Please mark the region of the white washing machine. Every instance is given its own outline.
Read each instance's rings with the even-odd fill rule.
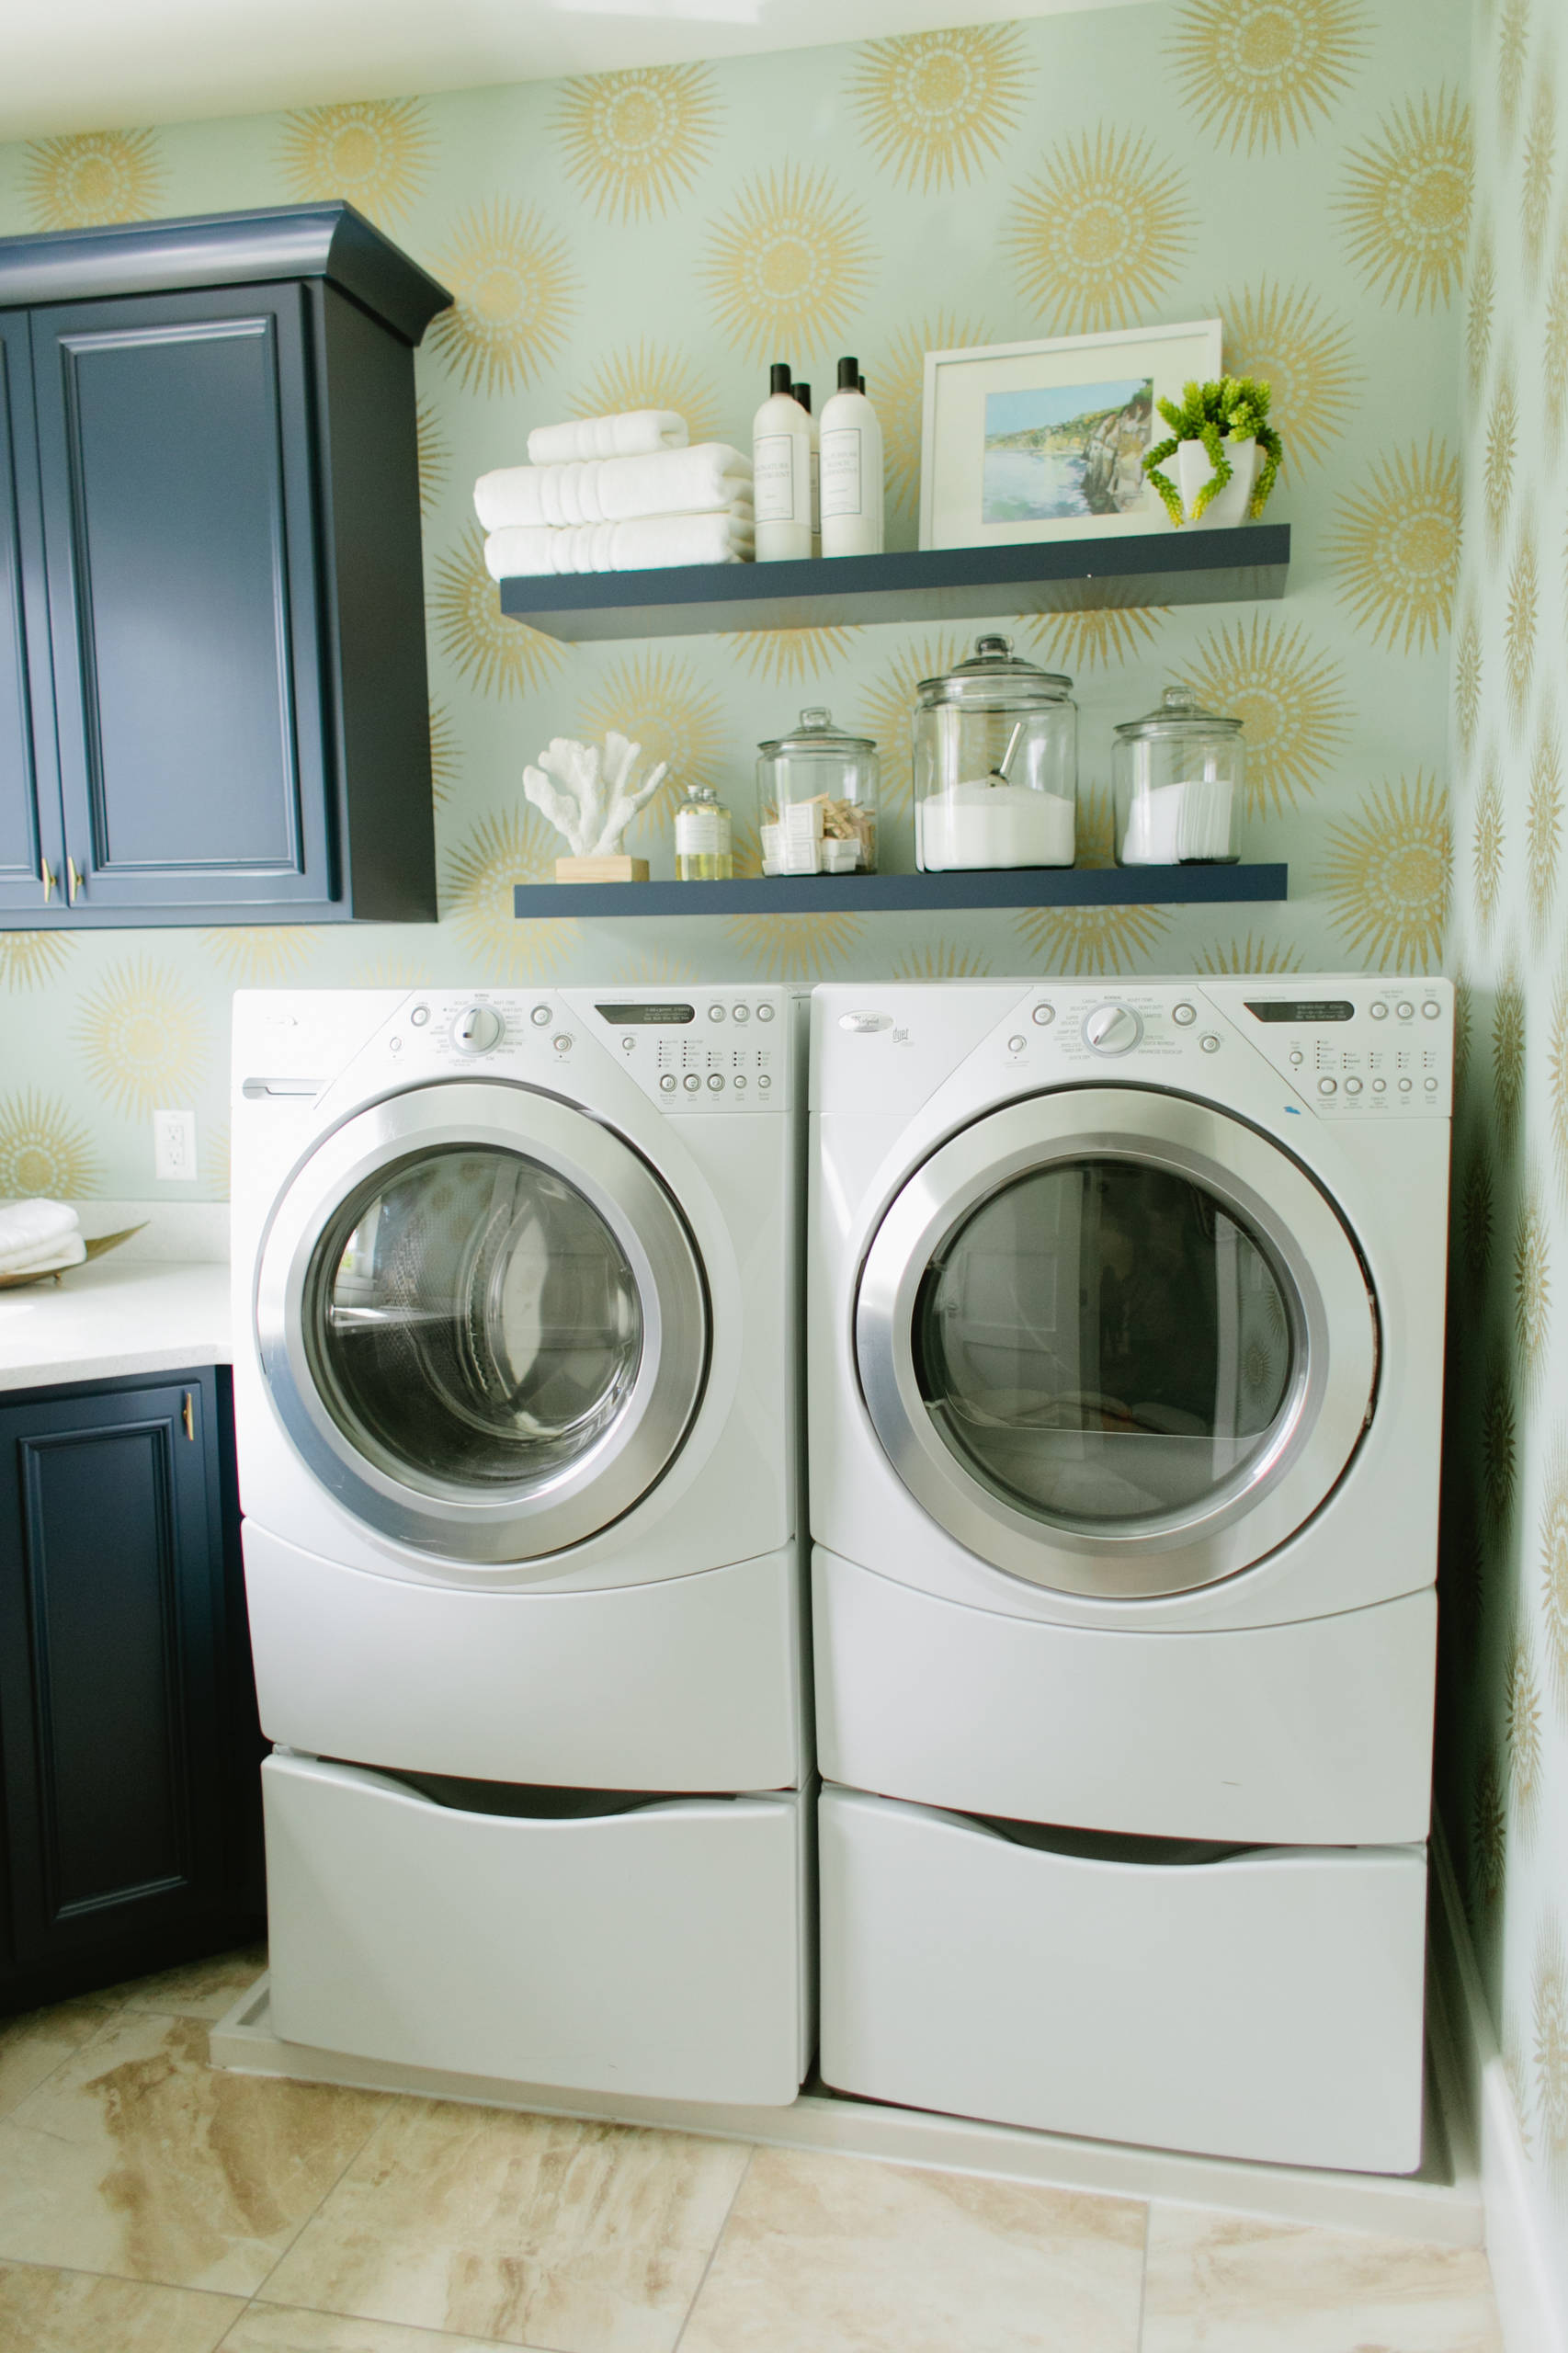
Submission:
[[[278,1748],[265,1768],[275,2023],[290,2040],[520,2082],[699,2099],[790,2100],[808,2056],[809,1732],[803,1668],[797,1336],[806,1006],[798,991],[726,986],[659,1000],[637,990],[248,992],[235,997],[233,1131],[235,1400],[246,1583],[263,1728]]]
[[[1419,2162],[1423,1914],[1429,1801],[1452,1027],[1449,984],[1297,974],[1256,979],[825,987],[814,996],[808,1337],[817,1722],[824,1796],[824,2075],[844,2089],[1067,2130],[1300,2162],[1405,2169]],[[1314,2098],[1295,2097],[1256,2063],[1267,2049]],[[1131,2097],[1108,2097],[1118,2068],[1083,2054],[1122,2052]]]

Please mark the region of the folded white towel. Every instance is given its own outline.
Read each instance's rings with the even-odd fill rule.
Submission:
[[[28,1258],[80,1233],[78,1211],[69,1204],[40,1198],[33,1198],[0,1203],[0,1271],[4,1271],[7,1261],[17,1257]]]
[[[501,469],[480,477],[474,487],[475,512],[487,533],[516,526],[570,526],[635,518],[725,510],[739,494],[749,494],[753,468],[750,457],[726,445],[710,443],[648,455],[558,465]]]
[[[40,1274],[83,1263],[86,1256],[85,1241],[79,1232],[40,1246],[29,1252],[16,1252],[0,1256],[0,1278],[22,1274]]]
[[[485,562],[494,578],[590,572],[613,572],[753,561],[756,526],[747,502],[722,513],[644,517],[565,529],[514,526],[490,533],[485,541]]]
[[[685,418],[671,410],[646,409],[536,427],[528,434],[528,449],[529,463],[538,466],[637,456],[687,447],[689,432]]]

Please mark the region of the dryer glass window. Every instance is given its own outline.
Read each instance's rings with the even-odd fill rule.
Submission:
[[[634,1385],[644,1337],[635,1277],[619,1244],[594,1206],[559,1175],[525,1156],[498,1149],[453,1147],[426,1151],[403,1163],[348,1200],[322,1237],[307,1290],[305,1329],[322,1398],[355,1448],[418,1485],[487,1491],[537,1489],[583,1457],[615,1420]]]
[[[1004,1186],[953,1231],[926,1273],[915,1309],[915,1364],[925,1403],[945,1444],[986,1487],[1047,1522],[1102,1527],[1187,1513],[1240,1483],[1267,1449],[1292,1393],[1295,1351],[1288,1297],[1259,1242],[1233,1210],[1187,1176],[1146,1163],[1106,1158],[1059,1162]]]

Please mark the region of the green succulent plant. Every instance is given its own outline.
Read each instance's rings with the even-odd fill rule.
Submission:
[[[1184,440],[1200,441],[1215,469],[1196,497],[1191,519],[1196,521],[1234,476],[1226,450],[1226,440],[1254,437],[1265,456],[1247,508],[1253,518],[1260,517],[1277,479],[1283,453],[1279,434],[1267,422],[1272,394],[1268,384],[1255,379],[1226,376],[1217,381],[1186,383],[1180,404],[1163,398],[1156,404],[1171,435],[1148,453],[1144,465],[1145,480],[1154,487],[1173,522],[1179,527],[1187,518],[1179,489],[1160,469]]]

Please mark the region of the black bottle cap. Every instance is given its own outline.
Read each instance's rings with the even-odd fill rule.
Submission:
[[[812,406],[812,389],[809,383],[798,382],[792,388],[794,396],[809,415]]]
[[[784,362],[774,362],[770,369],[770,396],[781,393],[788,395],[792,392],[790,364]]]
[[[856,389],[864,396],[866,389],[866,381],[864,374],[858,375]]]
[[[858,377],[857,358],[851,357],[841,357],[837,364],[837,390],[842,391],[851,391],[863,390],[863,381]]]

